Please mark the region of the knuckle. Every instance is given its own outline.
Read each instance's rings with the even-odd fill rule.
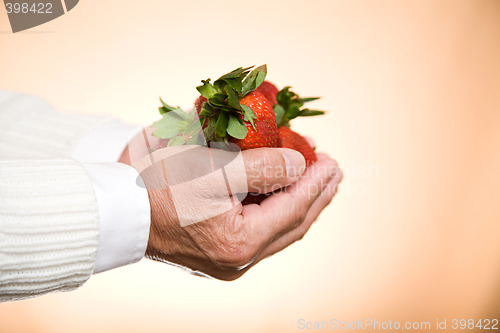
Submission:
[[[255,254],[251,246],[248,245],[248,244],[235,243],[231,244],[226,244],[224,248],[224,252],[223,256],[220,260],[221,264],[232,268],[236,268],[243,267],[249,264],[252,260]]]
[[[305,209],[301,208],[302,209],[298,209],[297,213],[294,215],[293,228],[296,228],[300,226],[306,218],[307,213]]]
[[[266,176],[273,176],[267,173],[274,170],[278,166],[279,166],[285,163],[281,154],[282,153],[278,154],[274,151],[270,149],[262,148],[264,149],[256,149],[252,152],[253,156],[252,161],[252,170],[260,175],[264,174]]]
[[[301,232],[297,235],[296,240],[296,241],[300,241],[304,238],[305,234],[304,232]]]
[[[295,240],[298,241],[302,240],[308,231],[311,225],[314,221],[315,220],[313,220],[304,224],[300,227],[296,236]]]
[[[298,225],[304,224],[303,223],[305,220],[307,215],[305,211],[301,213],[298,218],[299,219],[298,221]]]
[[[344,175],[343,171],[339,168],[337,172],[338,182],[342,181],[344,177]]]
[[[256,251],[253,245],[249,241],[250,238],[246,229],[242,222],[237,219],[232,219],[226,223],[221,236],[219,249],[216,261],[220,263],[221,265],[232,268],[236,268],[247,265],[250,263],[256,254]]]
[[[328,170],[335,172],[338,170],[338,164],[333,160],[327,160],[329,161],[325,161],[326,167],[327,165]]]

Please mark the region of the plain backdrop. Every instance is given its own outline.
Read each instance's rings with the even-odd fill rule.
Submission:
[[[194,277],[177,269],[147,260],[95,276],[76,292],[53,294],[26,301],[0,305],[0,332],[218,332],[298,332],[298,321],[363,320],[434,321],[438,318],[498,318],[500,310],[500,100],[500,2],[496,0],[384,1],[166,1],[82,0],[71,12],[49,23],[24,32],[11,34],[4,9],[0,10],[0,88],[42,96],[60,111],[111,115],[132,123],[147,124],[158,119],[159,96],[174,105],[189,105],[198,96],[194,87],[204,78],[215,77],[240,66],[268,64],[268,78],[279,86],[290,85],[303,96],[323,96],[312,107],[328,110],[327,116],[296,121],[292,128],[315,139],[319,151],[327,152],[338,160],[346,175],[338,194],[302,241],[256,266],[240,279],[231,283]]]

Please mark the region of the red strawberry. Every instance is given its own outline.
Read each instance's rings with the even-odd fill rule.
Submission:
[[[196,100],[195,103],[195,108],[198,114],[199,115],[201,111],[203,105],[207,100],[206,98],[200,95]],[[208,119],[205,119],[204,124],[203,122],[202,128],[204,129],[207,127]]]
[[[251,71],[251,67],[245,68],[239,68],[228,73],[211,83],[209,78],[196,88],[201,94],[195,102],[195,108],[203,127],[197,130],[192,120],[197,118],[195,113],[184,114],[181,109],[170,106],[163,102],[160,112],[165,118],[155,123],[156,130],[154,135],[161,139],[170,139],[168,145],[191,144],[202,144],[206,142],[232,142],[237,144],[242,150],[263,147],[281,147],[295,149],[303,154],[308,167],[317,160],[316,154],[303,137],[289,129],[289,121],[299,116],[312,116],[325,113],[322,111],[303,108],[304,103],[318,99],[314,98],[301,98],[286,87],[280,91],[270,82],[264,81],[267,70],[265,64]],[[259,203],[272,193],[266,194],[249,194],[242,204]],[[174,112],[176,117],[165,117],[165,113]]]
[[[276,105],[277,103],[276,97],[279,91],[277,87],[272,83],[268,81],[265,81],[255,89],[264,95],[271,103],[272,106]]]
[[[317,157],[313,149],[309,144],[306,139],[299,134],[291,130],[290,128],[284,126],[279,128],[279,147],[293,149],[299,151],[304,157],[306,161],[306,165],[309,166],[317,161]]]
[[[245,121],[247,132],[246,138],[242,139],[230,138],[229,140],[235,143],[243,150],[264,147],[277,147],[278,143],[278,130],[275,115],[271,105],[267,98],[262,94],[256,90],[249,93],[239,100],[240,104],[250,107],[255,115],[254,126],[249,122]],[[240,119],[244,119],[244,115],[240,115]]]
[[[199,114],[200,120],[207,124],[204,133],[207,140],[211,142],[223,141],[236,143],[242,150],[263,147],[277,147],[278,141],[278,134],[276,118],[271,104],[265,96],[256,90],[264,81],[267,66],[263,65],[251,71],[247,68],[239,68],[222,76],[212,84],[209,79],[202,81],[202,85],[196,88],[202,94],[195,103],[196,109],[200,108]]]
[[[194,105],[195,105],[196,110],[198,114],[200,113],[203,103],[207,101],[207,98],[204,97],[200,95],[196,100]]]
[[[309,166],[318,160],[314,150],[306,139],[299,134],[293,131],[288,127],[283,126],[278,128],[278,146],[284,148],[288,148],[296,150],[300,152],[304,157],[306,162],[306,166]],[[254,203],[259,204],[266,198],[271,195],[271,193],[261,194],[249,193],[245,199],[242,202],[243,205],[253,204]]]
[[[272,195],[272,192],[263,194],[249,192],[245,198],[242,202],[241,201],[242,205],[256,204],[259,204],[264,200],[271,195]]]

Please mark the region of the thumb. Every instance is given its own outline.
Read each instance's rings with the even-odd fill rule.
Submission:
[[[242,154],[246,171],[246,176],[249,192],[266,193],[293,184],[304,172],[306,168],[306,164],[303,155],[299,152],[291,149],[283,148],[259,148],[242,151]]]

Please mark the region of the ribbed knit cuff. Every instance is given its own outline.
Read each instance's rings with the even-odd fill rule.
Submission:
[[[16,161],[0,161],[0,301],[17,300],[36,296],[56,290],[61,291],[75,289],[84,283],[92,274],[99,236],[98,208],[92,183],[85,170],[75,161],[66,159],[38,161],[34,160]]]

